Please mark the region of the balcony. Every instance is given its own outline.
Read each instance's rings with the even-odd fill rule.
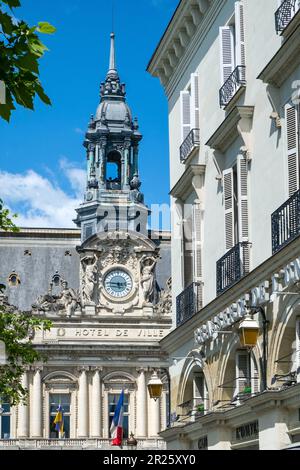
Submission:
[[[187,288],[177,297],[176,302],[176,309],[177,327],[178,327],[194,316],[196,313],[202,309],[202,283],[193,283]]]
[[[196,148],[199,148],[200,144],[200,129],[192,129],[184,141],[180,148],[180,159],[181,163],[185,163],[188,158],[193,152]]]
[[[249,249],[250,243],[246,242],[241,242],[243,243],[239,243],[224,255],[217,263],[217,295],[221,294],[232,286],[248,273],[249,273]]]
[[[246,66],[237,66],[235,69],[226,81],[222,87],[219,92],[220,98],[220,107],[226,107],[232,99],[236,94],[238,90],[243,89],[246,85]]]
[[[272,243],[273,255],[286,245],[300,235],[300,191],[297,191],[281,206],[272,214]]]
[[[111,439],[0,439],[0,451],[9,450],[7,451],[16,450],[108,450],[112,451]],[[151,439],[137,439],[137,450],[147,450],[156,451],[165,450],[166,446],[164,441],[161,439],[149,438]],[[126,439],[124,442],[123,450],[131,450],[133,449],[126,445]]]
[[[285,0],[280,6],[276,12],[275,15],[276,32],[279,34],[283,32],[287,27],[300,8],[300,4],[299,0]]]
[[[181,404],[179,406],[181,409],[181,414],[180,416],[184,418],[190,417],[194,420],[196,418],[203,416],[205,413],[205,407],[204,402],[202,398],[192,398],[192,399]]]

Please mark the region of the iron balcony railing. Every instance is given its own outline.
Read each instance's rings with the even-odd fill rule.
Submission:
[[[177,327],[183,324],[198,312],[202,309],[202,283],[193,283],[182,292],[177,298],[176,303],[176,307]]]
[[[185,163],[185,162],[195,148],[200,146],[200,129],[192,129],[182,144],[180,148],[180,159],[181,163]]]
[[[204,400],[201,398],[193,398],[179,405],[181,409],[181,416],[184,417],[189,417],[187,416],[195,417],[199,417],[204,415],[206,411],[204,403]]]
[[[250,243],[246,242],[241,242],[243,243],[239,243],[235,246],[222,257],[217,263],[217,295],[221,294],[237,282],[244,276],[249,273],[249,251]]]
[[[272,214],[272,244],[273,254],[280,250],[280,249],[300,235],[300,191],[297,191],[281,206]]]
[[[275,15],[276,32],[279,34],[283,31],[285,30],[285,29],[291,21],[292,19],[300,8],[300,1],[298,0],[285,0],[280,6],[276,12]]]
[[[222,87],[219,92],[220,98],[220,107],[226,107],[238,90],[242,87],[246,86],[246,67],[239,65],[235,69],[226,81]]]

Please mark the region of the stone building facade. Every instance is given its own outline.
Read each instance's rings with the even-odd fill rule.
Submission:
[[[84,145],[87,151],[87,187],[82,205],[78,208],[75,222],[78,228],[73,230],[53,229],[23,229],[18,233],[0,233],[0,282],[7,286],[6,295],[1,297],[0,302],[14,305],[19,309],[52,321],[52,330],[37,332],[33,340],[35,347],[47,356],[47,361],[29,368],[23,378],[23,386],[29,390],[28,402],[12,409],[5,401],[1,403],[0,428],[0,448],[13,449],[71,448],[88,449],[110,449],[110,426],[120,394],[124,389],[124,447],[131,432],[137,440],[138,449],[159,449],[164,447],[164,440],[157,435],[166,426],[169,410],[169,392],[167,376],[160,374],[164,384],[162,399],[155,401],[149,398],[147,384],[154,370],[168,367],[168,358],[158,342],[169,333],[171,325],[170,233],[149,231],[147,225],[149,210],[144,202],[138,168],[139,144],[142,138],[137,120],[133,118],[125,97],[125,85],[120,82],[115,60],[115,37],[112,33],[109,70],[100,90],[101,101],[96,113],[90,122]],[[55,430],[54,420],[59,406],[63,406],[64,434],[60,436]]]
[[[300,238],[299,209],[300,167],[299,140],[300,14],[298,1],[284,0],[181,0],[148,66],[148,71],[160,80],[168,98],[169,110],[171,192],[173,208],[172,235],[172,268],[173,320],[174,329],[160,344],[175,359],[170,367],[172,427],[161,433],[171,449],[280,449],[299,445],[300,439],[300,359],[299,260]],[[257,345],[250,351],[241,345],[238,333],[245,315],[260,325]]]

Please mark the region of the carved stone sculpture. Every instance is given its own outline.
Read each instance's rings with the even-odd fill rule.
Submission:
[[[162,314],[170,314],[172,310],[172,280],[171,278],[167,281],[166,286],[166,288],[160,292],[160,295],[159,300],[156,306],[156,311],[159,315]]]
[[[141,260],[141,284],[143,292],[145,302],[150,302],[152,298],[154,290],[154,273],[153,271],[156,264],[156,260],[154,258],[150,258],[146,256],[144,256]]]
[[[98,260],[95,254],[92,258],[91,256],[83,258],[82,262],[82,266],[83,272],[81,281],[82,285],[82,297],[84,305],[95,305],[95,292],[98,281],[97,280],[97,275],[98,271],[97,266]]]
[[[71,317],[74,312],[75,312],[78,302],[78,298],[74,290],[68,287],[68,285],[67,281],[62,281],[62,291],[57,301],[57,305],[62,307],[65,311],[67,317]]]

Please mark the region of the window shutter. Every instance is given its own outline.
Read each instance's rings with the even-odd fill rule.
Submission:
[[[187,91],[182,91],[180,96],[181,104],[181,127],[182,133],[181,137],[182,142],[184,141],[190,132],[191,128],[191,100],[190,93]]]
[[[300,318],[297,318],[296,321],[296,367],[297,379],[297,383],[300,383]]]
[[[199,76],[196,72],[191,75],[191,128],[194,129],[199,129],[200,125],[200,118],[199,114],[200,110],[199,97]]]
[[[201,211],[200,204],[194,204],[193,207],[193,243],[194,265],[194,278],[195,282],[200,282],[202,279],[202,247],[201,224]]]
[[[236,395],[243,392],[248,383],[250,374],[249,373],[249,355],[247,351],[239,351],[236,355],[236,384],[235,395]]]
[[[242,156],[238,156],[237,167],[238,165],[238,201],[239,223],[239,240],[242,242],[247,242],[249,239],[249,232],[248,209],[248,164],[246,159]]]
[[[251,390],[252,394],[254,393],[258,393],[260,389],[259,380],[259,374],[256,361],[255,360],[252,356],[251,359]]]
[[[221,85],[223,85],[229,77],[235,68],[234,45],[234,32],[233,28],[229,26],[225,26],[220,28],[220,49],[221,71]]]
[[[286,138],[287,148],[288,170],[288,180],[289,196],[292,196],[295,192],[299,190],[299,117],[298,112],[298,108],[287,103],[285,117],[286,115]]]
[[[224,199],[225,217],[225,242],[226,250],[231,249],[234,245],[234,199],[233,176],[233,169],[231,168],[224,171],[223,174]]]
[[[184,229],[184,284],[185,288],[189,286],[193,283],[194,265],[193,261],[194,259],[193,255],[192,228],[193,227],[192,222],[192,214],[185,218]]]
[[[236,66],[245,66],[246,64],[245,36],[244,10],[243,2],[239,1],[235,3],[235,33],[236,39],[235,37],[236,43]],[[245,73],[243,70],[241,78],[245,81]]]

